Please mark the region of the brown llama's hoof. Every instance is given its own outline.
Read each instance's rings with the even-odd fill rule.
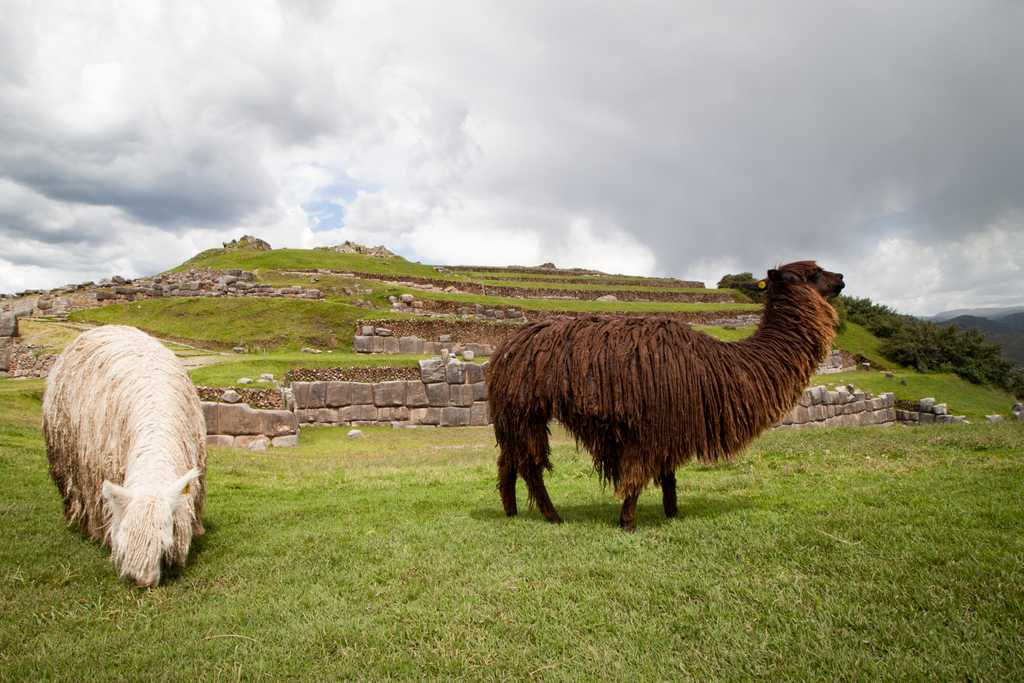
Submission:
[[[669,509],[665,509],[665,514],[666,518],[676,518],[678,515],[678,508],[671,508]]]

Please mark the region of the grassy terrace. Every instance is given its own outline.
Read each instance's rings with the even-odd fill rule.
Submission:
[[[305,429],[300,448],[262,453],[213,449],[208,465],[207,535],[195,544],[187,569],[152,591],[139,590],[116,580],[106,552],[63,524],[59,497],[49,479],[38,427],[41,382],[0,381],[0,453],[3,541],[0,545],[0,671],[6,680],[258,679],[366,680],[386,678],[720,680],[1020,680],[1024,671],[1024,427],[1008,424],[949,427],[834,429],[769,433],[735,464],[682,470],[679,520],[664,520],[656,489],[640,498],[638,533],[629,536],[616,530],[617,500],[595,480],[587,458],[556,428],[550,489],[566,523],[554,527],[526,508],[521,485],[521,517],[504,518],[494,487],[494,435],[486,428],[407,430],[366,428],[364,440],[345,440],[343,429]]]
[[[524,289],[544,289],[563,290],[568,292],[577,291],[638,292],[706,294],[722,294],[738,298],[741,302],[750,300],[737,290],[727,289],[714,289],[687,287],[652,287],[640,285],[590,283],[585,284],[565,283],[554,281],[503,281],[474,279],[473,284],[477,286],[490,287],[508,287]]]
[[[940,402],[948,403],[951,413],[965,415],[972,419],[979,420],[990,414],[1009,414],[1009,410],[1015,401],[1011,394],[991,386],[972,384],[951,373],[920,373],[908,370],[896,370],[893,378],[886,378],[883,373],[875,371],[868,372],[854,370],[845,372],[813,377],[810,384],[851,384],[876,394],[884,392],[893,392],[898,400],[915,400],[926,397],[934,397]]]
[[[536,299],[422,291],[416,291],[417,298],[441,301],[450,301],[468,305],[479,303],[494,306],[512,306],[527,310],[548,311],[580,311],[600,313],[614,313],[618,312],[633,313],[691,311],[744,311],[757,312],[762,308],[759,304],[657,302],[603,302],[591,300],[557,299]]]
[[[359,367],[387,367],[416,366],[418,360],[426,356],[419,356],[396,354],[383,355],[358,354],[350,352],[336,352],[317,354],[290,352],[276,352],[263,354],[241,354],[228,356],[224,362],[197,368],[189,372],[193,382],[198,385],[221,386],[234,386],[239,377],[257,378],[264,373],[271,373],[279,380],[283,379],[286,372],[294,368]]]
[[[334,300],[306,300],[279,298],[200,298],[155,299],[77,311],[70,316],[72,320],[103,324],[128,324],[164,338],[193,341],[201,345],[222,349],[242,344],[252,349],[296,350],[307,345],[328,348],[351,349],[355,320],[383,316],[383,312],[371,311]]]
[[[550,274],[528,273],[509,271],[482,271],[447,271],[452,273],[456,273],[474,279],[500,280],[505,279],[518,282],[534,280],[556,282],[567,279],[579,279],[612,280],[620,281],[624,284],[633,284],[642,285],[652,283],[663,283],[677,280],[673,278],[663,278],[614,274],[590,275],[554,271]],[[600,284],[598,281],[593,284]]]

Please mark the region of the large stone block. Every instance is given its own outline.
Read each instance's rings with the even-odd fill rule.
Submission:
[[[219,404],[215,402],[207,402],[203,401],[201,405],[204,417],[206,434],[223,434],[220,428],[219,415]]]
[[[339,422],[339,409],[331,408],[320,408],[316,410],[317,414],[316,418],[316,422],[322,424],[335,424]]]
[[[468,426],[471,415],[471,409],[468,407],[461,407],[449,406],[441,409],[441,415],[440,426]]]
[[[444,362],[439,359],[419,360],[421,378],[424,383],[430,383],[445,382],[446,370]]]
[[[473,393],[473,400],[476,401],[487,400],[488,397],[487,392],[487,383],[482,381],[471,385]]]
[[[450,361],[446,367],[446,380],[448,384],[454,385],[463,384],[465,381],[465,364],[458,361]]]
[[[409,418],[412,423],[424,425],[436,425],[440,424],[441,416],[441,408],[435,407],[425,407],[423,408],[414,408],[410,410]]]
[[[353,348],[356,353],[368,353],[372,352],[372,337],[370,336],[356,335],[353,340]]]
[[[478,401],[471,404],[470,421],[471,425],[481,426],[489,424],[489,407],[487,401]]]
[[[18,336],[18,318],[12,313],[0,313],[0,337],[13,337]]]
[[[342,422],[359,422],[376,421],[377,417],[377,407],[371,404],[364,404],[362,405],[353,405],[344,407],[339,410],[339,420]]]
[[[325,407],[326,393],[326,382],[294,382],[291,386],[295,402],[297,408],[318,408]]]
[[[342,407],[352,404],[353,382],[337,381],[326,382],[326,388],[325,403],[327,407]]]
[[[471,406],[473,402],[473,392],[472,385],[462,384],[454,384],[450,386],[450,404],[454,406],[467,407]]]
[[[262,426],[259,413],[246,404],[218,404],[218,424],[220,433],[234,435],[255,435],[262,434]]]
[[[298,432],[298,417],[293,413],[286,410],[257,410],[260,421],[260,433],[272,437],[294,434]]]
[[[446,383],[434,383],[425,385],[429,406],[441,407],[450,405],[450,386]]]
[[[413,336],[405,336],[400,338],[399,339],[399,352],[405,354],[423,354],[423,339]]]
[[[274,437],[271,441],[271,445],[274,447],[293,447],[298,445],[298,434]]]
[[[790,412],[789,416],[792,422],[798,424],[803,424],[812,421],[811,412],[811,406],[798,405]]]
[[[798,404],[803,407],[810,407],[813,403],[813,393],[809,390],[804,390],[798,400]]]
[[[935,398],[931,397],[919,399],[919,412],[931,412],[932,407],[935,403]]]
[[[305,424],[306,423],[312,423],[316,421],[317,411],[319,409],[296,409],[295,413],[299,423]]]
[[[384,353],[384,337],[375,336],[370,338],[370,349],[372,353]]]
[[[406,382],[401,380],[382,382],[373,385],[373,402],[377,407],[396,406],[400,406],[405,404],[406,394]]]
[[[482,366],[475,363],[464,363],[465,381],[470,384],[484,381],[484,370]]]
[[[396,354],[400,352],[400,342],[398,338],[392,336],[390,337],[383,337],[383,353]]]
[[[373,403],[373,384],[357,382],[351,382],[351,403],[352,405]]]
[[[424,407],[429,405],[429,401],[427,396],[426,385],[422,382],[418,380],[410,380],[406,382],[406,397],[405,404],[410,407]]]
[[[220,435],[208,434],[206,437],[206,443],[207,447],[233,447],[234,437],[227,435]]]
[[[381,407],[377,409],[377,419],[382,422],[401,421],[409,420],[410,414],[410,410],[405,406],[398,406],[394,407]]]
[[[263,435],[242,435],[235,438],[234,443],[234,447],[257,451],[264,451],[270,446],[271,440],[267,437]]]

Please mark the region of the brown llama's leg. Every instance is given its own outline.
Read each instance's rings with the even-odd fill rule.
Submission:
[[[504,510],[507,516],[513,516],[517,515],[516,485],[517,473],[516,465],[512,457],[508,456],[503,450],[498,459],[498,486]]]
[[[672,518],[676,517],[678,513],[677,500],[677,485],[675,471],[667,468],[662,472],[661,479],[661,483],[664,513],[667,518]]]
[[[543,479],[543,468],[530,464],[525,467],[522,474],[527,486],[531,500],[535,502],[542,515],[551,523],[561,523],[562,521],[553,504],[546,489]]]
[[[636,508],[638,499],[640,495],[638,491],[637,493],[625,496],[620,515],[620,528],[627,532],[634,532],[636,525]]]

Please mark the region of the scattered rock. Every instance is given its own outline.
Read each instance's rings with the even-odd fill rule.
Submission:
[[[347,433],[347,437],[352,438],[363,438],[363,431],[356,429],[352,429]]]
[[[412,303],[415,298],[412,294],[402,294],[400,297],[401,302],[408,304]]]
[[[274,375],[270,373],[264,373],[260,375],[260,379],[264,381],[273,381],[274,379]]]
[[[1003,421],[1003,416],[996,414],[994,415],[986,415],[986,420],[991,423],[998,423]]]
[[[227,389],[220,397],[221,401],[227,403],[233,404],[238,402],[241,400],[241,396],[238,392],[233,389]]]
[[[475,357],[475,353],[471,350],[466,350],[462,351],[462,356],[464,360],[468,361],[472,361]]]
[[[613,294],[609,294],[597,297],[596,301],[605,302],[614,302],[618,301],[617,296]]]
[[[245,347],[241,346],[237,346],[232,349],[234,353],[241,354],[246,352],[246,351]]]
[[[889,371],[886,371],[883,373],[885,377],[890,379],[895,377],[893,376],[895,376],[893,372]]]
[[[253,382],[252,378],[246,377],[241,377],[235,382],[238,384],[249,384],[253,383]]]
[[[322,353],[320,350],[310,347],[302,347],[300,350],[301,353],[319,354]]]

